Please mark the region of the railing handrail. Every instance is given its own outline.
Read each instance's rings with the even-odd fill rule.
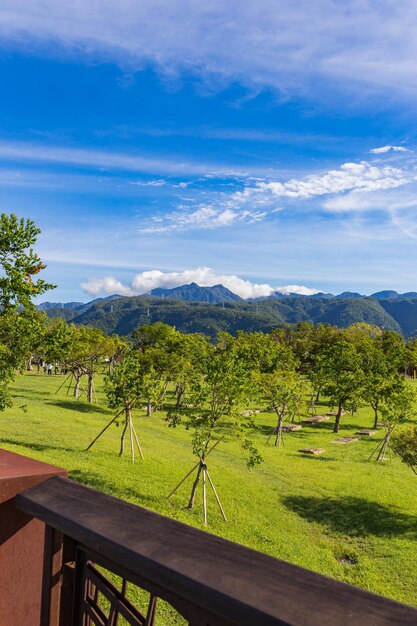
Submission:
[[[15,505],[21,510],[39,519],[87,548],[190,603],[218,617],[221,621],[245,625],[336,626],[415,626],[417,622],[417,609],[396,602],[277,559],[202,531],[67,479],[56,476],[16,496]]]

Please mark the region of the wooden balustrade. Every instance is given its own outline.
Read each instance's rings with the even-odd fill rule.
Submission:
[[[44,522],[50,530],[50,558],[46,565],[44,590],[54,585],[46,584],[61,576],[60,616],[51,612],[44,626],[115,626],[119,623],[144,626],[187,623],[193,626],[409,626],[417,624],[417,610],[271,557],[170,519],[58,476],[19,494],[14,501],[19,510]],[[157,622],[161,601],[167,602],[180,617]],[[148,593],[148,601],[138,608],[133,601],[132,585]],[[110,580],[107,571],[120,577],[120,583]]]

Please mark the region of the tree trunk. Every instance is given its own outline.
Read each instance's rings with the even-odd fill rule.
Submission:
[[[278,421],[277,425],[277,429],[275,441],[275,446],[279,448],[280,448],[282,440],[282,422],[283,420],[281,416],[280,415]]]
[[[196,478],[193,485],[188,506],[189,509],[192,509],[194,506],[195,497],[197,488],[199,483],[202,466],[200,462]]]
[[[164,384],[160,394],[159,395],[157,401],[157,406],[162,405],[169,383],[169,381],[166,381]]]
[[[177,392],[176,397],[177,397],[176,404],[176,409],[179,409],[182,399],[184,393],[184,389],[182,387],[178,387],[180,388],[177,388]]]
[[[150,417],[152,414],[152,403],[150,398],[147,403],[147,417]]]
[[[73,394],[76,399],[80,398],[79,397],[80,384],[81,376],[79,375],[74,374],[75,379],[74,392]]]
[[[333,431],[334,433],[338,433],[339,432],[339,428],[340,420],[342,412],[342,406],[339,402],[338,409],[338,411],[336,415],[335,423]]]
[[[127,412],[126,412],[124,428],[123,429],[121,437],[121,442],[119,456],[122,456],[124,449],[125,435],[127,428],[128,425],[128,421]]]
[[[372,407],[374,410],[374,423],[373,428],[375,431],[378,427],[378,422],[379,418],[378,413],[378,401],[376,401],[376,402]]]
[[[320,389],[318,389],[316,394],[315,403],[318,403],[319,402],[320,394]]]
[[[93,403],[93,386],[94,374],[89,374],[88,377],[88,381],[87,398],[89,403]]]
[[[389,448],[390,444],[390,433],[387,433],[384,439],[377,457],[375,461],[385,461],[386,457],[386,453]]]

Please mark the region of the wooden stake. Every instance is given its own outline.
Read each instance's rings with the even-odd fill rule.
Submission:
[[[214,494],[215,498],[225,522],[227,522],[228,521],[224,511],[218,495],[214,485],[212,481],[207,468],[206,467],[206,472],[209,482]]]
[[[120,449],[119,456],[122,456],[124,449],[124,442],[126,430],[128,425],[127,420],[125,420],[125,423],[121,438],[121,444]]]
[[[200,478],[202,467],[201,460],[198,465],[198,469],[196,478],[193,485],[188,506],[189,509],[192,509],[194,505],[196,492]]]
[[[199,466],[201,462],[201,459],[186,475],[177,485],[170,493],[167,497],[168,500],[178,489],[185,481]],[[205,459],[225,437],[223,436],[218,440],[213,444],[213,445],[207,452],[205,455]]]
[[[72,377],[72,373],[70,374],[66,377],[64,381],[55,392],[56,395],[60,390],[66,383],[68,379],[68,378]]]
[[[206,490],[206,466],[203,460],[202,462],[202,476],[203,498],[203,503],[204,521],[204,525],[207,526],[207,511]]]
[[[135,459],[134,448],[133,434],[132,427],[132,421],[131,416],[130,414],[128,418],[129,424],[130,446],[131,452],[132,463],[134,463]]]
[[[117,413],[100,432],[96,437],[89,445],[86,449],[87,452],[93,445],[101,436],[115,421],[121,414],[124,410],[123,408],[122,410]]]
[[[168,500],[178,489],[185,481],[198,467],[200,464],[200,460],[186,475],[177,485],[169,494],[167,497]]]
[[[134,427],[133,420],[132,421],[132,428],[136,443],[138,450],[142,460],[144,460],[144,458],[140,444],[137,436],[136,431]]]

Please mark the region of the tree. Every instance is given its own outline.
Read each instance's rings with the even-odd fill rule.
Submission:
[[[393,451],[398,454],[403,462],[417,475],[417,427],[415,426],[394,435],[391,443]]]
[[[96,328],[78,327],[71,326],[73,336],[70,345],[70,349],[66,359],[66,364],[75,380],[74,391],[74,395],[77,399],[80,394],[81,376],[87,376],[87,388],[86,393],[88,402],[93,403],[94,385],[94,379],[98,366],[105,357],[110,357],[119,346],[119,340],[108,336],[102,331]]]
[[[399,424],[413,415],[414,411],[415,392],[403,379],[399,379],[398,384],[384,400],[384,405],[381,409],[386,433],[385,436],[372,453],[369,458],[370,459],[376,454],[376,461],[385,461],[387,453],[391,457],[391,441],[394,431]]]
[[[0,369],[1,373],[0,388],[0,411],[11,403],[8,387],[14,376],[14,372],[28,356],[30,339],[36,334],[36,328],[39,323],[40,318],[31,299],[54,287],[43,280],[34,278],[46,267],[32,248],[40,231],[30,219],[20,219],[14,214],[9,215],[2,213],[0,217]]]
[[[268,372],[272,372],[278,369],[290,369],[296,366],[298,362],[291,347],[285,343],[278,340],[276,334],[267,334],[260,332],[250,333],[238,331],[235,349],[239,358],[246,366],[249,371]]]
[[[190,392],[191,408],[182,408],[169,412],[168,417],[171,426],[176,426],[185,418],[188,428],[193,428],[192,446],[193,452],[198,458],[197,464],[172,491],[168,497],[172,496],[188,477],[196,470],[196,474],[187,508],[193,509],[197,488],[201,479],[203,484],[203,498],[204,522],[207,523],[206,488],[206,477],[211,486],[218,505],[225,520],[225,514],[207,468],[206,458],[224,437],[213,442],[217,430],[221,425],[223,433],[227,432],[238,438],[248,466],[253,466],[260,462],[261,458],[256,448],[246,435],[248,423],[241,413],[242,402],[250,394],[252,387],[250,374],[236,353],[234,339],[222,334],[216,347],[212,347],[204,376],[194,384]]]
[[[361,361],[360,356],[354,345],[340,336],[316,359],[316,368],[322,373],[323,387],[323,392],[329,396],[331,404],[335,405],[337,408],[335,423],[333,432],[338,433],[342,413],[344,409],[356,410],[363,394],[364,376],[361,366]]]
[[[123,412],[124,416],[124,422],[121,435],[119,456],[123,455],[126,432],[129,431],[131,455],[132,463],[135,459],[135,443],[142,460],[143,457],[142,451],[132,418],[132,410],[143,397],[148,397],[149,392],[148,385],[148,378],[149,374],[148,365],[145,361],[145,355],[137,350],[131,349],[125,351],[124,357],[119,363],[115,365],[111,373],[105,377],[105,390],[107,397],[109,407],[115,409],[120,409],[116,414],[88,446],[88,451],[94,444],[104,433],[119,417]]]
[[[374,421],[373,428],[377,430],[379,419],[379,408],[385,398],[389,396],[392,388],[396,386],[399,376],[395,368],[392,367],[383,349],[381,333],[373,337],[362,337],[357,348],[361,357],[364,380],[363,398],[370,404],[374,412]]]
[[[47,361],[51,363],[63,363],[70,353],[73,336],[71,329],[65,321],[61,318],[55,318],[50,320],[46,320],[42,342],[39,348],[39,350]]]
[[[129,430],[132,463],[135,459],[134,448],[136,442],[136,444],[140,455],[143,460],[143,455],[132,419],[132,409],[139,399],[143,390],[143,385],[144,373],[139,353],[131,350],[127,353],[122,361],[114,367],[113,372],[105,378],[105,390],[110,408],[116,409],[120,408],[124,413],[124,425],[121,436],[121,440],[119,456],[123,455],[126,430]]]
[[[293,419],[299,410],[302,394],[302,383],[298,374],[293,370],[276,370],[271,373],[254,373],[253,376],[255,381],[263,394],[275,412],[277,417],[277,424],[272,434],[275,434],[275,446],[279,448],[283,442],[282,427],[283,420],[287,417]]]

